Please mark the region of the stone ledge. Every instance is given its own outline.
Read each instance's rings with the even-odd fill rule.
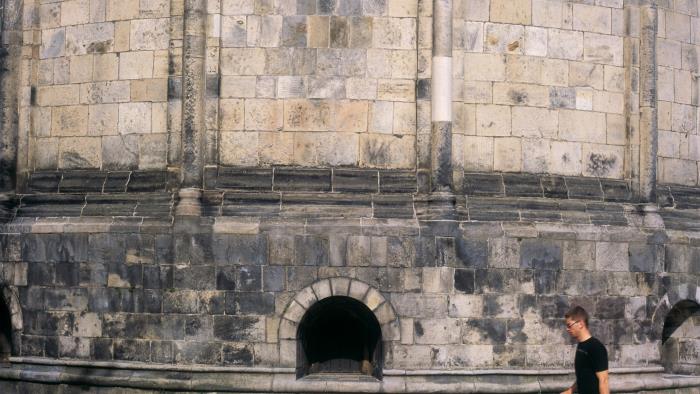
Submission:
[[[172,390],[238,392],[329,392],[344,393],[357,392],[418,393],[432,392],[457,393],[526,393],[557,392],[567,388],[573,378],[570,370],[424,370],[420,371],[386,370],[382,381],[371,379],[362,379],[348,375],[342,378],[331,376],[316,376],[296,380],[293,368],[262,368],[159,365],[123,362],[96,362],[13,357],[9,368],[0,368],[0,380],[32,383],[120,387],[147,391]],[[700,387],[700,377],[663,374],[660,367],[611,368],[611,389],[616,392],[637,392],[645,390],[669,390]]]

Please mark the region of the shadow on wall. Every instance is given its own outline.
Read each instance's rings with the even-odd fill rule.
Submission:
[[[370,375],[381,380],[383,355],[381,329],[376,317],[369,308],[362,303],[350,297],[340,296],[332,296],[316,303],[306,312],[299,325],[297,336],[297,378],[313,374],[334,373]]]
[[[4,297],[0,296],[0,363],[8,363],[10,358],[12,347],[12,327],[10,310],[4,299]]]
[[[662,362],[667,372],[681,374],[700,374],[700,306],[697,302],[689,300],[683,300],[676,303],[667,316],[664,323],[662,335],[662,343],[661,354]]]

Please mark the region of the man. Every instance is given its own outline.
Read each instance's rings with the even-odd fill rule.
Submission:
[[[584,308],[576,305],[565,314],[565,322],[567,331],[578,343],[575,358],[575,368],[576,380],[573,385],[561,394],[571,394],[575,392],[583,394],[609,394],[608,369],[608,365],[607,352],[605,346],[597,339],[591,335],[588,326],[588,315]]]

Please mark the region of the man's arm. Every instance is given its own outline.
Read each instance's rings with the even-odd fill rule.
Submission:
[[[577,389],[577,385],[575,381],[573,384],[573,385],[566,390],[561,393],[562,394],[573,394]]]
[[[608,370],[603,370],[605,371],[596,372],[596,375],[598,379],[599,385],[599,394],[608,394],[610,393],[609,388],[609,377]]]

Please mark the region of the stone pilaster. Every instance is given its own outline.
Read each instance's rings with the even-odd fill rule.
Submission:
[[[452,0],[433,0],[433,31],[431,100],[432,104],[431,113],[431,192],[449,192],[453,191],[452,172],[452,24]]]
[[[640,127],[639,178],[638,195],[640,200],[644,202],[656,201],[656,176],[658,141],[658,126],[657,119],[658,115],[657,102],[657,72],[656,41],[658,26],[658,15],[656,6],[653,2],[649,5],[643,5],[640,10]]]

